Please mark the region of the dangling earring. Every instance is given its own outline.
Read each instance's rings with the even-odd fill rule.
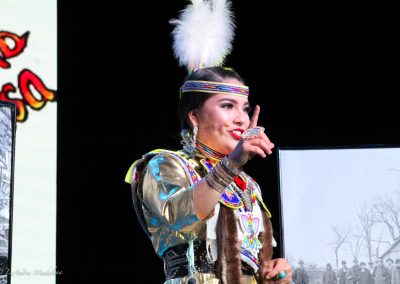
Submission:
[[[196,148],[196,143],[198,131],[198,126],[195,125],[192,130],[191,144],[192,150],[193,148],[193,154]]]
[[[196,147],[196,142],[198,130],[198,127],[195,125],[191,131],[190,135],[189,146],[189,154],[191,158],[193,158],[195,157]]]
[[[198,128],[197,126],[193,126],[193,129],[189,130],[190,129],[182,129],[181,134],[182,139],[181,143],[184,147],[184,149],[188,154],[191,158],[194,158],[196,149],[196,142],[198,130]]]

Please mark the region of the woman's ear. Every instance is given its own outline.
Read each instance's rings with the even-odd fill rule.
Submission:
[[[197,110],[191,110],[188,114],[188,118],[189,122],[192,127],[197,126],[198,126],[198,115]]]

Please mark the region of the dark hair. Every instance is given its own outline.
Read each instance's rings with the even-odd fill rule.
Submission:
[[[206,100],[214,95],[213,93],[193,92],[186,92],[181,94],[178,108],[178,112],[181,124],[181,129],[191,129],[190,124],[188,118],[188,113],[193,110],[202,107]],[[232,69],[225,68],[221,67],[211,67],[207,68],[202,68],[198,69],[190,74],[185,81],[192,80],[204,81],[221,82],[225,82],[227,79],[232,78],[244,83],[244,80]]]

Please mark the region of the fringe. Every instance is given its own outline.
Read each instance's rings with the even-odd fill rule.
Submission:
[[[240,284],[242,275],[241,269],[240,244],[237,235],[238,235],[234,211],[226,206],[221,205],[218,219],[217,228],[218,250],[218,255],[217,276],[221,279],[223,284]]]
[[[273,253],[272,242],[272,225],[269,217],[266,212],[262,210],[263,223],[264,227],[264,231],[260,234],[259,239],[262,245],[262,247],[259,253],[260,267],[258,272],[256,276],[258,281],[256,282],[265,284],[267,283],[271,283],[271,281],[265,279],[270,262],[272,258]]]

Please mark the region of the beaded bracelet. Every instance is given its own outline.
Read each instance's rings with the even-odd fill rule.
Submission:
[[[220,163],[219,163],[213,168],[211,170],[205,177],[206,181],[209,186],[217,191],[217,192],[222,193],[224,190],[233,180],[236,177],[241,173],[241,170],[236,168],[232,165],[229,162],[228,158],[224,157],[221,161]]]
[[[223,192],[226,186],[222,185],[212,178],[211,177],[210,175],[206,175],[205,179],[206,179],[207,184],[212,188],[218,192],[221,193]]]
[[[242,168],[237,168],[230,163],[228,158],[226,157],[224,157],[221,162],[222,162],[221,164],[225,169],[231,173],[231,175],[238,176],[242,172]]]

